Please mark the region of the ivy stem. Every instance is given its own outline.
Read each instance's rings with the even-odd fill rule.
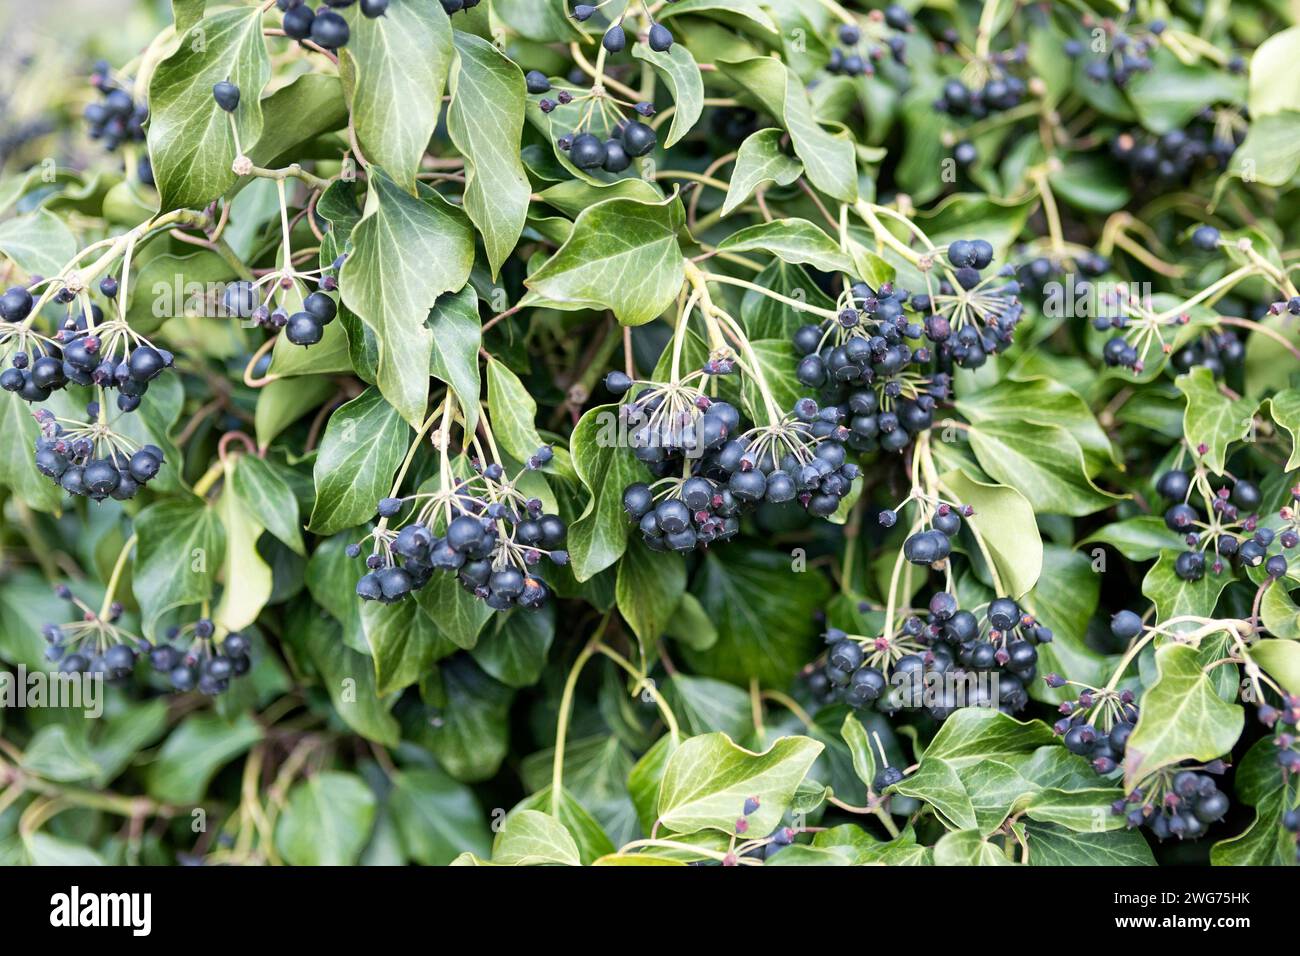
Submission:
[[[99,614],[100,619],[106,618],[110,611],[119,581],[125,567],[126,561],[137,542],[137,536],[133,533],[124,544],[116,561],[107,584],[104,597]]]
[[[614,662],[629,674],[637,683],[632,692],[633,696],[643,690],[651,696],[663,717],[669,733],[674,743],[680,741],[681,735],[679,726],[671,709],[653,681],[646,675],[637,669],[625,658],[602,642],[597,641],[594,649]]]
[[[551,793],[551,815],[558,817],[560,808],[563,776],[563,767],[568,728],[577,682],[583,668],[597,650],[599,639],[609,622],[612,611],[606,611],[593,636],[580,652],[569,672],[562,694],[557,721],[555,747],[553,759]]]

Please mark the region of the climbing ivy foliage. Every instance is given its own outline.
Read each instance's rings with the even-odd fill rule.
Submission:
[[[1300,30],[1283,5],[1101,0],[1067,4],[718,0],[341,0],[175,1],[172,22],[104,29],[44,92],[39,122],[14,123],[0,146],[0,863],[575,865],[1293,865],[1300,823],[1300,298],[1293,186],[1300,171]]]

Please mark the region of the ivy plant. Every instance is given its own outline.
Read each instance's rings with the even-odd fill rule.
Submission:
[[[1294,865],[1300,828],[1300,295],[1293,278],[1300,240],[1291,188],[1300,172],[1299,28],[1284,5],[1116,0],[865,4],[834,0],[270,0],[175,0],[81,39],[89,68],[60,51],[35,113],[9,112],[0,146],[0,861],[7,863],[570,865]]]

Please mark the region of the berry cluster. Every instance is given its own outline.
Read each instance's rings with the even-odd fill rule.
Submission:
[[[1223,377],[1227,369],[1241,366],[1245,358],[1245,345],[1234,329],[1221,329],[1205,333],[1175,352],[1171,358],[1171,363],[1178,372],[1186,372],[1195,367],[1206,367],[1217,378]]]
[[[1007,266],[984,277],[981,273],[991,265],[994,249],[986,240],[955,240],[946,248],[946,257],[951,268],[930,294],[911,296],[911,308],[928,313],[924,325],[925,336],[935,345],[940,359],[968,369],[979,368],[985,364],[989,355],[1004,351],[1013,341],[1015,329],[1023,317],[1023,305],[1019,297],[1020,287],[1012,267]]]
[[[849,634],[839,628],[828,628],[824,635],[828,646],[823,679],[847,705],[857,709],[873,704],[889,714],[899,710],[922,708],[932,717],[942,720],[960,708],[970,706],[996,707],[1011,715],[1028,705],[1027,685],[1036,677],[1037,644],[1051,642],[1053,632],[1022,612],[1018,604],[1009,598],[997,598],[986,606],[983,623],[972,611],[960,609],[957,599],[949,592],[938,592],[929,603],[928,622],[916,615],[906,617],[899,633],[872,637]],[[896,781],[876,784],[879,790]]]
[[[558,515],[544,512],[541,500],[524,496],[515,488],[519,477],[506,481],[502,465],[475,463],[475,476],[451,482],[444,490],[382,499],[377,508],[381,521],[371,534],[373,550],[366,560],[368,571],[359,581],[355,592],[364,599],[392,604],[427,585],[436,571],[455,573],[462,586],[497,611],[516,607],[536,609],[544,605],[552,591],[533,569],[545,557],[557,565],[568,564],[568,554],[563,547],[568,528]],[[523,466],[527,470],[541,469],[554,457],[550,447],[543,447]],[[415,505],[410,521],[398,531],[387,528],[388,519],[397,517],[410,505]],[[349,545],[348,556],[360,557],[361,544]]]
[[[1042,304],[1053,287],[1058,287],[1068,301],[1087,301],[1093,296],[1093,285],[1090,280],[1099,277],[1108,271],[1110,264],[1106,257],[1094,252],[1086,250],[1067,259],[1034,255],[1015,268],[1015,277],[1020,285],[1021,293],[1031,297]]]
[[[1217,760],[1201,767],[1169,768],[1159,771],[1128,795],[1112,804],[1112,813],[1125,816],[1129,828],[1145,827],[1161,841],[1171,837],[1194,840],[1204,835],[1211,825],[1225,817],[1230,805],[1229,798],[1218,787],[1212,775],[1220,775],[1228,768],[1223,761]]]
[[[1179,554],[1174,565],[1175,572],[1182,580],[1199,581],[1208,569],[1217,575],[1223,572],[1226,558],[1243,567],[1257,567],[1263,564],[1270,577],[1277,578],[1287,574],[1287,559],[1280,554],[1269,557],[1267,551],[1278,539],[1284,547],[1294,547],[1300,540],[1295,530],[1288,527],[1280,536],[1271,528],[1259,526],[1257,510],[1262,502],[1262,491],[1254,482],[1240,478],[1230,479],[1230,485],[1213,488],[1204,469],[1198,468],[1191,473],[1177,468],[1161,474],[1156,483],[1156,492],[1173,504],[1165,511],[1164,522],[1169,529],[1184,535],[1189,549]],[[1200,508],[1191,504],[1195,491]]]
[[[693,383],[711,375],[727,374],[734,368],[727,359],[711,359],[707,367],[672,384],[636,383],[623,372],[611,372],[605,386],[621,396],[639,384],[638,394],[619,408],[635,454],[657,479],[653,484],[637,482],[624,489],[623,506],[631,519],[637,522],[647,545],[655,550],[689,551],[736,535],[741,514],[765,502],[777,505],[794,502],[819,518],[834,514],[860,472],[856,464],[847,461],[847,430],[839,422],[838,408],[821,409],[812,398],[802,398],[782,420],[741,432],[740,412],[731,404],[709,398]]]
[[[325,327],[337,317],[337,304],[332,296],[319,290],[310,293],[302,299],[302,309],[291,314],[281,305],[275,303],[275,293],[283,284],[272,284],[263,298],[258,291],[259,282],[241,280],[227,285],[223,298],[225,314],[247,320],[269,330],[283,330],[286,338],[292,344],[307,347],[319,343],[323,337]],[[333,289],[336,283],[332,276],[323,276],[317,280],[322,289]]]
[[[80,620],[65,624],[45,624],[41,633],[49,645],[45,655],[64,674],[98,674],[109,680],[121,680],[130,676],[141,659],[147,656],[151,666],[158,673],[166,676],[175,690],[186,691],[196,689],[207,695],[214,696],[228,690],[230,678],[244,675],[251,669],[250,642],[242,634],[230,633],[218,643],[215,639],[216,628],[211,620],[203,619],[185,627],[173,627],[168,630],[165,642],[156,645],[128,632],[119,625],[124,608],[114,601],[103,612],[96,612],[74,595],[66,585],[56,587],[56,594],[76,607],[81,614]],[[183,651],[171,643],[181,637],[189,637],[188,647]]]
[[[921,339],[925,328],[920,323],[907,321],[904,311],[910,296],[888,284],[875,291],[863,282],[850,287],[836,319],[798,329],[793,338],[796,351],[802,356],[795,373],[802,385],[822,390],[823,412],[833,422],[848,421],[848,445],[853,451],[901,450],[908,446],[914,436],[932,425],[935,404],[948,397],[949,375],[929,372],[932,354],[927,347],[914,348],[907,342]]]
[[[114,151],[124,143],[142,142],[146,139],[145,124],[148,119],[148,107],[146,102],[136,102],[123,83],[114,80],[108,63],[101,61],[95,65],[91,78],[92,85],[100,95],[100,100],[88,104],[83,112],[90,137],[103,142],[106,150]]]
[[[969,85],[956,76],[945,80],[941,94],[934,104],[936,110],[958,118],[983,119],[991,114],[1011,109],[1021,104],[1029,91],[1024,80],[1009,71],[1008,67],[1021,64],[1025,61],[1027,50],[1021,46],[1009,51],[993,54],[989,73],[981,85]]]
[[[116,500],[128,500],[157,475],[164,461],[163,451],[154,445],[135,446],[131,440],[112,432],[99,420],[85,426],[70,422],[65,424],[45,408],[34,413],[41,432],[35,443],[35,463],[38,470],[68,493],[98,501],[111,497]],[[93,420],[98,418],[93,405],[89,410]]]
[[[346,20],[332,9],[351,6],[357,0],[325,0],[325,5],[313,10],[305,0],[276,0],[277,7],[283,13],[282,28],[286,36],[301,41],[309,41],[319,47],[332,51],[347,45],[350,39],[350,28]],[[390,6],[390,0],[360,0],[359,9],[365,17],[373,19],[383,16]],[[442,0],[442,4],[449,14],[478,4],[479,0],[460,0],[452,9],[449,0]]]
[[[872,75],[875,71],[874,63],[882,59],[887,50],[893,61],[902,66],[906,66],[906,42],[902,34],[914,30],[911,14],[899,4],[891,4],[882,11],[872,11],[867,18],[865,27],[855,23],[845,23],[838,28],[836,36],[838,43],[832,47],[827,69],[832,74],[852,76]]]
[[[1159,38],[1166,28],[1165,22],[1157,19],[1144,28],[1122,29],[1109,19],[1098,24],[1105,35],[1101,43],[1101,49],[1087,59],[1083,73],[1094,83],[1110,83],[1122,89],[1134,75],[1151,71],[1153,64],[1149,54],[1159,45]],[[1090,53],[1083,42],[1077,39],[1068,39],[1064,45],[1064,52],[1072,59],[1079,59]],[[1093,17],[1084,17],[1084,26],[1090,28],[1094,26]]]
[[[1214,111],[1208,108],[1186,128],[1172,130],[1160,135],[1151,134],[1139,128],[1122,133],[1113,140],[1111,147],[1112,156],[1126,166],[1137,183],[1144,186],[1166,186],[1189,182],[1199,171],[1223,170],[1245,137],[1246,124],[1240,115],[1227,110]]]

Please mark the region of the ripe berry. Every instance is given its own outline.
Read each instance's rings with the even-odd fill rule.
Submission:
[[[1220,233],[1218,229],[1207,225],[1201,225],[1196,228],[1191,237],[1192,244],[1199,249],[1208,252],[1212,252],[1216,249],[1220,239]]]
[[[313,42],[326,49],[333,50],[346,45],[350,37],[350,29],[346,21],[338,14],[331,11],[324,11],[317,14],[311,24],[310,35]]]
[[[622,139],[624,147],[629,155],[635,157],[644,156],[653,150],[657,141],[657,136],[652,128],[638,121],[631,121],[624,126],[622,132]]]
[[[626,34],[622,26],[616,23],[609,28],[604,35],[602,40],[602,44],[607,51],[614,53],[620,52],[626,47]]]
[[[1191,479],[1187,472],[1179,470],[1172,470],[1161,475],[1156,484],[1156,491],[1168,501],[1182,501],[1186,498],[1190,485]]]
[[[532,70],[527,73],[525,77],[526,88],[528,93],[536,95],[547,92],[551,89],[551,85],[546,75],[536,70]]]
[[[588,170],[593,170],[602,166],[606,159],[606,148],[599,138],[590,133],[582,133],[575,137],[569,151],[570,159],[579,169]]]
[[[282,27],[288,37],[299,40],[305,40],[311,36],[315,13],[305,2],[284,12]]]
[[[364,16],[373,19],[385,15],[388,8],[390,0],[361,0],[360,9]]]
[[[286,337],[293,345],[308,346],[318,343],[323,336],[323,327],[316,317],[307,312],[299,312],[291,316],[285,330]]]
[[[233,113],[238,106],[240,99],[240,90],[236,85],[228,81],[220,81],[213,86],[213,97],[220,108],[225,111]]]
[[[1111,632],[1118,638],[1125,641],[1133,639],[1141,633],[1143,626],[1141,617],[1132,611],[1126,610],[1121,610],[1111,617]]]
[[[669,29],[659,23],[655,23],[651,27],[648,34],[648,44],[651,49],[657,52],[666,52],[672,47],[674,40],[673,35]]]
[[[0,318],[8,322],[20,322],[30,314],[34,304],[31,294],[25,287],[10,287],[0,298]]]
[[[322,326],[327,325],[334,319],[337,313],[337,307],[333,298],[322,292],[317,291],[309,294],[303,301],[304,310],[314,316]]]

